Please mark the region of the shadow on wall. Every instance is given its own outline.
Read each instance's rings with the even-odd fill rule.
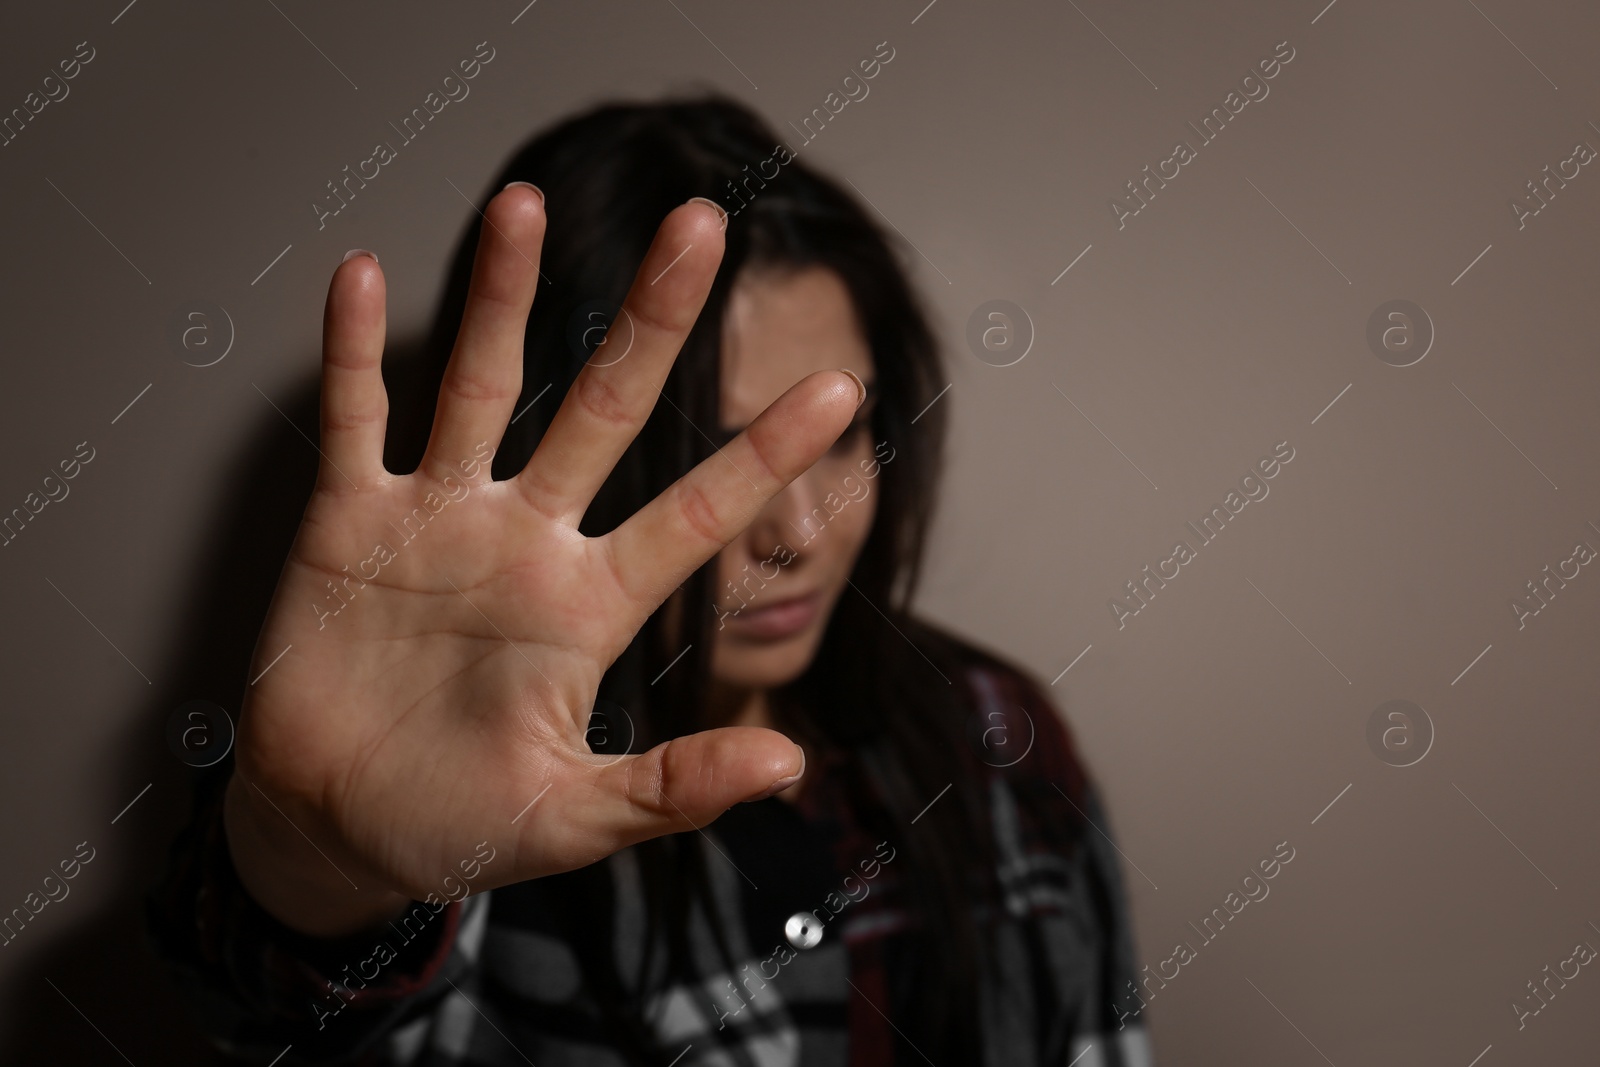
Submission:
[[[218,1065],[244,1062],[215,1051],[193,1023],[146,931],[144,898],[163,878],[174,836],[191,818],[192,795],[226,781],[232,758],[205,769],[190,768],[167,747],[167,721],[176,707],[194,698],[214,701],[236,721],[255,642],[316,476],[318,456],[305,438],[318,438],[318,382],[311,378],[278,401],[294,426],[267,407],[232,466],[204,541],[208,547],[189,575],[184,621],[167,644],[173,651],[155,678],[154,696],[133,718],[114,750],[126,754],[107,792],[112,797],[133,797],[152,782],[148,795],[118,824],[119,848],[101,848],[95,873],[120,889],[115,901],[54,938],[11,984],[16,993],[0,1007],[0,1064],[105,1065],[127,1060],[136,1065]],[[384,462],[390,471],[414,471],[426,442],[445,359],[424,356],[436,347],[417,338],[388,345],[383,368],[391,409]]]

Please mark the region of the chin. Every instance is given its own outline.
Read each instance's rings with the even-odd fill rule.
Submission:
[[[785,640],[763,644],[743,642],[720,644],[714,652],[713,673],[721,683],[741,688],[770,689],[787,684],[801,675],[813,660],[821,638],[821,629],[817,626]]]

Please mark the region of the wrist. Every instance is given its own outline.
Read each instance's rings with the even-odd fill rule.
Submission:
[[[411,903],[409,896],[384,886],[373,885],[367,871],[360,873],[358,886],[355,871],[339,869],[320,847],[316,847],[278,811],[262,802],[237,773],[229,781],[224,801],[224,831],[235,872],[245,890],[263,910],[291,929],[315,937],[341,937],[382,925],[403,913]]]

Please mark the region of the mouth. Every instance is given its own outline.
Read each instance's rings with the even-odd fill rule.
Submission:
[[[775,640],[793,636],[810,626],[819,613],[822,599],[820,593],[815,592],[754,607],[746,607],[726,616],[728,625],[744,635],[765,640]]]

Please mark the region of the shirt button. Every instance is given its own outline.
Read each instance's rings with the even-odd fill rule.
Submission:
[[[790,916],[785,925],[785,935],[790,944],[799,949],[810,949],[820,942],[823,932],[822,924],[811,912],[797,912]]]

